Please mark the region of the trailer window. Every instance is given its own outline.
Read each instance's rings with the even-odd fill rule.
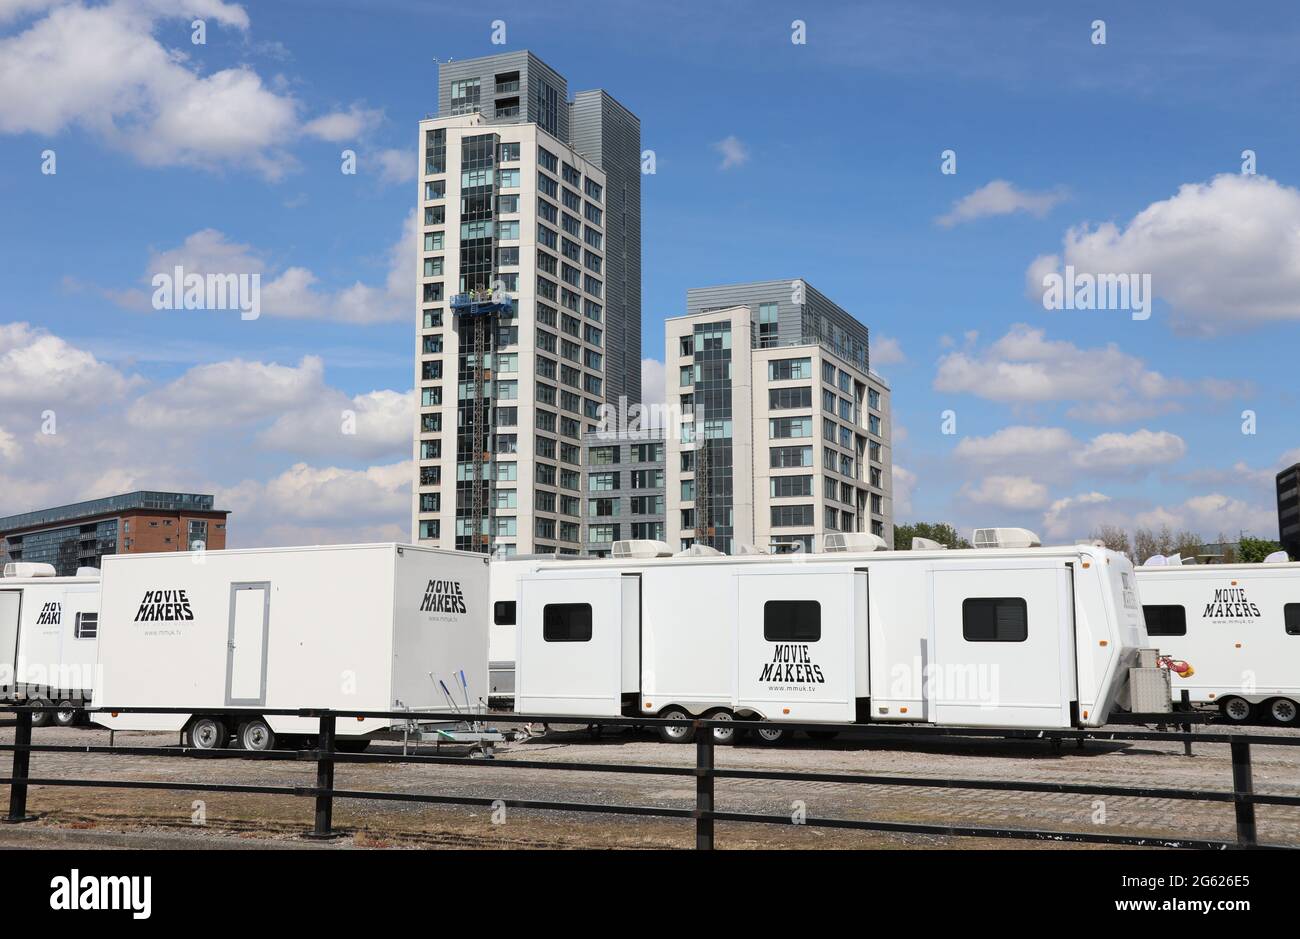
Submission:
[[[516,625],[516,601],[496,601],[493,608],[495,625]]]
[[[1144,605],[1143,609],[1148,636],[1185,636],[1187,632],[1185,607],[1181,605]]]
[[[816,642],[820,640],[821,634],[820,603],[816,601],[804,600],[769,600],[764,604],[764,639],[770,642]]]
[[[963,637],[966,641],[979,642],[1021,642],[1027,640],[1027,602],[1021,598],[968,598],[963,601]]]
[[[1284,606],[1284,612],[1285,630],[1288,635],[1296,635],[1300,636],[1300,603],[1289,603]]]
[[[75,617],[74,632],[74,637],[78,639],[91,639],[97,636],[97,624],[98,614],[89,612],[78,612]]]
[[[584,642],[592,640],[592,608],[590,604],[566,603],[566,604],[545,604],[543,611],[543,639],[548,642]]]

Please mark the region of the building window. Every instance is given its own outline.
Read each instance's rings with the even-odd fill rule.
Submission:
[[[806,358],[798,359],[781,359],[771,360],[768,364],[769,381],[779,381],[811,378],[811,359]]]
[[[966,641],[979,642],[1021,642],[1027,640],[1027,602],[1021,598],[968,598],[963,601],[963,637]]]
[[[784,476],[770,477],[770,494],[772,498],[807,497],[812,496],[812,475],[799,475],[795,476]]]
[[[814,524],[814,507],[808,503],[801,505],[784,505],[771,507],[771,527],[785,527],[810,526]]]
[[[809,467],[813,465],[813,455],[811,445],[801,447],[772,447],[770,453],[770,467],[775,468],[802,467]]]
[[[811,407],[811,387],[800,387],[769,389],[769,410],[779,410]]]
[[[812,421],[811,417],[792,417],[769,419],[769,435],[771,439],[782,439],[812,437]]]
[[[434,520],[422,520],[419,524],[419,539],[437,539],[440,535],[440,520],[432,519]]]
[[[769,642],[818,642],[821,635],[820,602],[809,600],[769,600],[764,603],[764,639]]]

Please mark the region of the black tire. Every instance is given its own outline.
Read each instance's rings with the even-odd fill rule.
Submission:
[[[752,728],[754,738],[762,746],[778,746],[787,743],[793,735],[791,731],[783,727],[768,727]]]
[[[257,717],[240,724],[236,736],[236,744],[241,749],[253,752],[265,752],[276,748],[276,735],[263,718]]]
[[[695,734],[695,726],[678,726],[659,725],[656,729],[662,742],[684,744],[693,742]],[[681,708],[675,707],[669,707],[659,713],[658,717],[664,719],[690,719],[690,715]]]
[[[1300,723],[1300,706],[1292,699],[1284,697],[1279,697],[1267,702],[1268,713],[1275,723],[1282,726],[1294,726]]]
[[[229,740],[229,731],[225,723],[219,718],[209,717],[200,715],[193,718],[186,727],[185,734],[187,744],[190,748],[202,750],[213,750],[225,748]]]
[[[730,710],[718,709],[704,714],[705,720],[728,721],[733,726],[725,728],[711,728],[710,731],[713,735],[713,740],[716,745],[729,746],[736,744],[743,734],[743,725]]]
[[[48,726],[53,722],[54,714],[48,711],[32,713],[32,727],[43,727]],[[51,703],[48,699],[40,698],[31,698],[27,703],[34,706],[49,706]]]
[[[359,739],[355,738],[347,739],[335,739],[335,748],[338,752],[349,753],[361,753],[368,749],[371,743],[370,739]]]
[[[833,740],[838,737],[840,732],[836,730],[810,730],[806,732],[811,739],[819,741],[828,741]]]
[[[57,726],[64,727],[73,727],[78,721],[79,712],[75,704],[71,701],[66,699],[59,702],[58,707],[61,709],[54,714],[54,722]]]
[[[1243,698],[1232,697],[1221,700],[1220,709],[1224,717],[1229,723],[1240,724],[1248,723],[1255,715],[1256,707]]]

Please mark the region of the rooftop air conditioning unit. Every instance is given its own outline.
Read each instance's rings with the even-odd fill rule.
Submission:
[[[1157,554],[1148,558],[1143,562],[1142,566],[1147,567],[1161,567],[1169,565],[1169,559],[1162,555]]]
[[[887,550],[887,545],[883,538],[870,533],[860,532],[858,533],[829,533],[824,536],[824,550],[829,553],[858,552],[865,552]]]
[[[718,557],[725,556],[724,553],[710,546],[699,544],[693,544],[688,548],[676,554],[675,557]]]
[[[87,578],[97,578],[101,576],[101,572],[99,568],[91,567],[78,567],[76,573],[76,577]]]
[[[737,543],[734,547],[734,555],[765,555],[769,553],[755,545],[746,543]]]
[[[55,577],[58,573],[52,564],[38,562],[7,562],[4,567],[4,577],[22,578]]]
[[[1290,559],[1288,553],[1285,551],[1278,551],[1270,554],[1264,559],[1264,563],[1288,563]]]
[[[1038,536],[1031,531],[1021,528],[978,528],[974,530],[972,542],[975,548],[1026,548],[1041,547],[1041,542]]]
[[[635,540],[625,540],[613,542],[612,555],[615,559],[637,559],[660,558],[672,556],[671,548],[664,542],[652,540],[639,539]]]
[[[937,541],[930,539],[918,537],[913,537],[911,544],[911,550],[915,551],[928,550],[947,550],[947,546]]]

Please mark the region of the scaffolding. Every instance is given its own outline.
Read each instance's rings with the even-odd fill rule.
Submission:
[[[695,447],[694,477],[695,513],[695,523],[694,538],[695,544],[714,546],[713,541],[716,530],[712,523],[712,504],[711,463],[710,451],[707,442],[699,435],[699,425],[697,425]]]

